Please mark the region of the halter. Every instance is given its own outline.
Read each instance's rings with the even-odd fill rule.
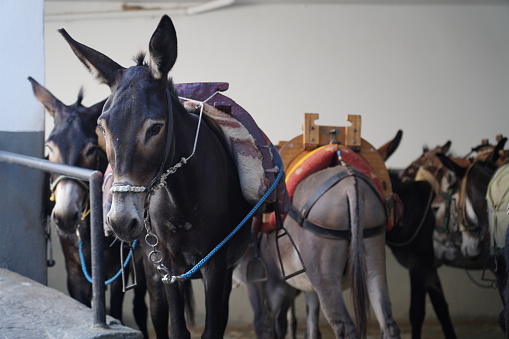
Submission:
[[[54,181],[50,181],[50,188],[51,192],[50,201],[54,202],[55,201],[55,197],[54,193],[58,184],[62,181],[65,180],[69,180],[74,181],[86,191],[89,196],[89,186],[88,182],[71,177],[70,176],[60,175]],[[84,201],[82,208],[82,213],[81,220],[84,221],[86,217],[90,214],[89,197],[88,195],[87,197]]]
[[[88,191],[89,190],[89,186],[87,182],[68,176],[63,175],[59,175],[55,180],[50,182],[50,189],[52,193],[53,194],[56,189],[56,187],[61,181],[66,180],[71,180],[76,182],[83,188]]]
[[[150,196],[150,194],[154,189],[158,189],[164,186],[166,176],[163,177],[164,166],[165,166],[170,150],[172,140],[173,136],[173,108],[171,98],[171,94],[167,89],[166,94],[168,110],[168,130],[163,158],[159,169],[157,174],[147,186],[122,185],[114,182],[110,190],[110,193],[125,193],[129,192],[134,193],[141,193],[148,192]],[[155,183],[159,183],[157,187]],[[163,183],[163,186],[159,186]]]

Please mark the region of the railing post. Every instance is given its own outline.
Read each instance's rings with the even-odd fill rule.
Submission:
[[[93,293],[92,306],[94,310],[94,326],[103,328],[107,327],[106,320],[105,297],[105,289],[104,285],[105,277],[104,268],[102,264],[104,253],[104,232],[103,227],[102,198],[102,188],[103,176],[101,172],[96,171],[89,177],[90,187],[91,221],[91,253],[93,281]]]
[[[65,175],[81,180],[89,181],[90,185],[91,225],[91,240],[92,264],[93,284],[92,288],[93,292],[92,308],[94,317],[92,326],[106,328],[105,292],[103,259],[104,253],[104,247],[102,201],[102,184],[103,176],[101,172],[52,162],[42,159],[0,150],[0,162],[15,164],[37,169],[43,171]]]

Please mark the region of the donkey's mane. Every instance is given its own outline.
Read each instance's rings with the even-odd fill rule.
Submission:
[[[76,104],[77,107],[81,106],[84,95],[84,88],[82,87],[80,87],[80,90],[79,90],[77,99]]]
[[[133,59],[136,63],[137,66],[145,66],[149,65],[145,62],[146,52],[142,51],[141,51],[133,57]]]

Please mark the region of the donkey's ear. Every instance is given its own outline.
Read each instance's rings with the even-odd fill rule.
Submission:
[[[63,29],[59,29],[59,31],[68,43],[75,54],[95,77],[101,82],[106,84],[111,87],[115,80],[115,73],[119,70],[124,68],[103,54],[76,41]]]
[[[489,156],[487,160],[495,164],[497,161],[501,156],[501,152],[503,153],[504,148],[506,143],[508,139],[507,137],[501,137],[503,138],[499,139],[497,144],[494,148],[492,152]]]
[[[458,178],[463,178],[466,173],[467,167],[460,166],[460,165],[455,162],[450,158],[443,153],[437,153],[436,155],[442,164],[448,169],[455,173]]]
[[[53,118],[57,112],[63,110],[64,107],[66,107],[63,103],[56,98],[53,94],[31,77],[28,77],[28,80],[31,82],[34,95],[37,99],[45,108],[50,114]]]
[[[149,42],[149,52],[150,54],[149,65],[152,76],[156,79],[161,79],[166,76],[173,66],[177,58],[177,35],[172,20],[166,15],[164,15],[158,25]]]
[[[378,151],[384,161],[387,161],[391,155],[395,152],[398,147],[400,143],[402,138],[403,132],[402,130],[398,130],[396,135],[392,140],[388,142],[384,145],[379,148]]]
[[[442,146],[440,146],[441,149],[441,153],[446,154],[449,152],[451,145],[451,141],[449,140]]]
[[[86,118],[96,123],[96,121],[102,113],[103,108],[105,103],[107,99],[105,99],[89,107],[86,111]]]

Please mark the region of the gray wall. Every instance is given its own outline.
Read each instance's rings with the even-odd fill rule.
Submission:
[[[406,166],[420,155],[423,145],[435,146],[450,139],[456,154],[464,155],[484,137],[494,142],[495,134],[508,133],[509,81],[509,5],[504,1],[477,2],[451,1],[446,4],[436,4],[432,1],[382,1],[381,4],[292,4],[239,5],[195,16],[173,16],[179,38],[179,58],[172,72],[175,82],[228,81],[231,89],[226,93],[247,109],[273,142],[289,139],[301,133],[304,112],[320,113],[319,125],[344,125],[346,114],[362,114],[362,136],[376,146],[382,145],[400,129],[404,131],[402,145],[387,165],[397,168]],[[148,41],[162,13],[157,11],[146,14],[105,14],[90,16],[47,16],[45,26],[47,87],[65,103],[74,102],[80,86],[85,85],[85,104],[90,105],[108,96],[108,88],[95,82],[56,31],[63,26],[76,39],[106,54],[124,66],[132,65],[132,56],[140,50],[147,50]],[[496,291],[477,288],[461,269],[441,268],[440,272],[451,312],[455,319],[475,317],[497,317],[502,305]],[[394,314],[397,319],[407,319],[409,303],[409,281],[407,272],[397,264],[388,250],[388,274]],[[236,307],[230,314],[230,324],[249,324],[251,316],[244,290],[240,288],[234,291],[231,304]],[[65,291],[64,274],[62,267],[49,270],[49,284]],[[47,11],[64,11],[68,3],[46,2]],[[428,318],[435,318],[428,304]],[[197,296],[203,288],[197,287]]]
[[[44,126],[44,111],[32,97],[30,84],[26,79],[30,75],[44,80],[43,0],[36,0],[29,2],[22,2],[15,0],[1,0],[0,5],[0,43],[2,49],[0,56],[1,71],[0,84],[0,106],[2,110],[0,114],[0,150],[18,153],[41,158],[43,154]],[[2,187],[2,202],[0,206],[0,229],[2,233],[0,240],[0,267],[9,269],[42,283],[47,283],[47,276],[45,254],[45,240],[43,230],[41,204],[43,173],[39,171],[5,163],[0,163],[0,187]]]

